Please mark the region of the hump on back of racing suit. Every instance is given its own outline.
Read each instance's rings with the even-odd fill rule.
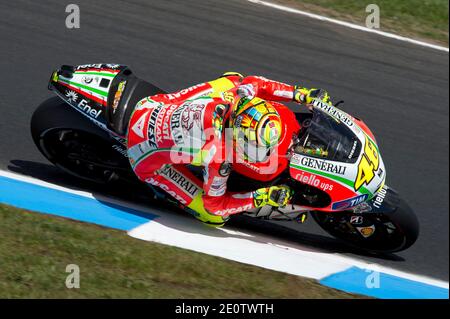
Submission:
[[[224,220],[219,216],[226,216],[253,208],[253,193],[240,194],[226,192],[226,184],[231,168],[250,178],[264,180],[271,180],[287,167],[288,161],[285,156],[292,140],[292,134],[300,128],[292,113],[282,104],[273,102],[284,122],[281,140],[277,148],[280,156],[277,166],[268,172],[262,163],[244,164],[226,160],[227,154],[224,143],[224,131],[231,109],[223,109],[231,97],[225,93],[243,83],[253,85],[258,88],[261,98],[283,101],[289,100],[293,88],[284,84],[257,77],[243,77],[236,73],[229,73],[218,79],[188,88],[175,93],[158,95],[147,98],[138,103],[129,125],[128,146],[130,161],[136,174],[141,180],[161,188],[182,204],[194,210],[198,218],[204,221],[221,224]],[[186,168],[190,164],[204,167],[204,182],[201,181]],[[260,174],[264,170],[267,174]]]

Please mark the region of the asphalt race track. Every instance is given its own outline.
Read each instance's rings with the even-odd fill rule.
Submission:
[[[29,131],[29,121],[36,106],[51,95],[46,89],[51,70],[63,64],[79,64],[105,62],[127,64],[140,76],[167,90],[175,90],[214,78],[225,71],[238,71],[245,74],[257,74],[290,83],[327,88],[336,100],[345,99],[344,109],[365,121],[376,135],[387,167],[388,184],[400,192],[417,212],[421,225],[421,237],[413,247],[402,253],[384,258],[346,254],[403,270],[448,281],[449,257],[449,166],[448,162],[449,104],[449,53],[422,47],[264,7],[242,0],[155,0],[97,1],[77,0],[81,10],[81,29],[67,29],[65,7],[69,2],[54,0],[39,1],[16,0],[0,2],[0,62],[2,74],[0,80],[0,169],[90,190],[90,186],[81,184],[50,166],[33,145]],[[306,225],[278,224],[298,231],[289,231],[292,240],[317,237],[317,245],[323,248],[329,241],[312,221]]]

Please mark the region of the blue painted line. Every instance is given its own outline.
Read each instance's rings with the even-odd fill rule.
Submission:
[[[6,204],[20,208],[82,221],[121,230],[128,231],[152,220],[159,216],[102,201],[77,195],[70,193],[4,177],[0,177],[0,203]]]
[[[128,231],[148,222],[159,216],[118,205],[50,188],[0,176],[0,203],[8,204],[20,208],[67,218],[121,230]],[[357,267],[353,267],[348,270],[331,275],[321,280],[320,283],[330,287],[348,292],[386,299],[449,299],[449,290],[423,283],[398,277],[383,273],[379,273],[379,288],[369,288],[366,283],[371,273]]]
[[[449,290],[423,283],[399,277],[384,273],[379,273],[379,280],[375,277],[373,273],[357,267],[352,267],[347,270],[328,276],[319,282],[324,285],[351,293],[355,293],[383,299],[449,299]],[[379,284],[379,288],[368,288],[373,285]],[[365,283],[369,280],[369,286]]]

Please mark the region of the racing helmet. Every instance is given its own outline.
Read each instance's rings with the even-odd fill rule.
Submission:
[[[239,159],[249,162],[265,162],[279,142],[282,131],[282,122],[279,114],[272,104],[259,98],[248,99],[243,98],[238,102],[231,120],[231,127],[233,131],[233,137],[234,147]]]

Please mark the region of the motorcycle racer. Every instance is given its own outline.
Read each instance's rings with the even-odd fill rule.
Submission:
[[[204,83],[170,94],[161,94],[145,98],[138,103],[128,125],[128,154],[133,170],[142,181],[160,188],[193,213],[196,218],[208,224],[219,226],[224,224],[231,215],[267,205],[283,207],[288,204],[293,195],[291,189],[284,185],[280,185],[257,189],[251,192],[237,193],[227,191],[227,182],[232,170],[250,178],[262,181],[271,181],[288,166],[287,152],[301,129],[292,112],[279,102],[295,102],[307,105],[316,97],[330,103],[330,97],[326,91],[319,89],[309,89],[299,86],[293,86],[256,76],[245,77],[238,73],[226,73],[218,79]],[[202,179],[196,176],[189,167],[203,167]]]

